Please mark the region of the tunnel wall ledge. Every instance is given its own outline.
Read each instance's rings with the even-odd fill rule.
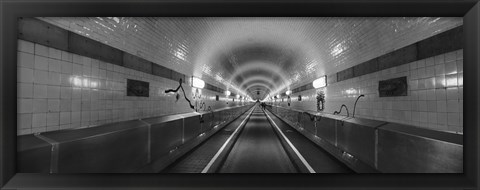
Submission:
[[[17,136],[18,171],[24,173],[139,173],[147,173],[158,172],[192,149],[248,110],[253,105],[246,105],[228,108],[224,108],[204,113],[192,113],[155,117],[111,123],[89,128],[72,129]]]
[[[326,114],[315,113],[316,117],[311,121],[312,117],[306,116],[310,112],[276,106],[269,106],[268,109],[278,117],[318,145],[349,166],[357,172],[364,173],[378,172],[385,173],[463,173],[463,135],[459,134],[422,128],[403,124],[360,118],[356,118]],[[313,126],[305,126],[305,123],[313,124]]]

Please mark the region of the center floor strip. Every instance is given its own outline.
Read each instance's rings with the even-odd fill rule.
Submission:
[[[248,121],[243,128],[231,150],[226,157],[224,162],[220,168],[219,172],[222,173],[295,173],[299,172],[292,161],[271,124],[269,122],[262,109],[256,106],[255,110]]]
[[[280,129],[274,121],[269,115],[266,111],[264,112],[269,119],[277,130],[278,131],[279,131],[282,136],[289,145],[293,150],[298,157],[299,157],[302,162],[307,168],[310,173],[316,173],[315,171],[306,160],[302,155],[290,141]]]
[[[217,159],[219,156],[224,150],[227,145],[230,141],[235,135],[235,134],[239,132],[241,127],[248,118],[248,116],[247,116],[236,129],[230,136],[227,140],[222,146],[212,159],[210,161],[207,165],[202,171],[201,173],[207,173],[210,168]],[[254,109],[251,110],[249,114],[250,116]]]

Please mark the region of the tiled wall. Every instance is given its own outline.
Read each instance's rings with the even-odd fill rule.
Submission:
[[[351,117],[353,111],[354,103],[359,94],[366,95],[358,101],[355,113],[355,117],[367,118],[399,123],[440,130],[463,133],[463,50],[458,50],[420,60],[406,64],[338,82],[330,81],[325,89],[325,96],[326,100],[324,113],[332,113],[339,110],[341,105],[344,104],[348,107]],[[379,97],[378,86],[379,81],[403,76],[407,76],[408,86],[408,96],[386,97]],[[316,111],[316,88],[291,95],[291,107],[296,109]],[[286,98],[282,103],[280,98],[275,104],[287,107]],[[298,95],[302,95],[302,101],[297,101]],[[341,115],[347,115],[344,108]],[[334,80],[329,77],[328,80]]]
[[[112,122],[164,115],[192,112],[187,102],[183,97],[183,93],[180,92],[180,98],[177,102],[174,93],[168,94],[163,92],[167,89],[175,89],[179,82],[112,64],[48,47],[22,40],[18,40],[18,52],[17,107],[18,135],[73,128],[90,127]],[[232,102],[231,98],[227,102],[224,95],[203,89],[201,93],[206,106],[210,106],[215,109],[245,104],[236,100]],[[149,82],[150,88],[149,97],[134,97],[126,96],[126,78]],[[192,100],[192,90],[188,82],[183,86],[189,99]],[[215,94],[221,97],[220,101],[215,101]]]

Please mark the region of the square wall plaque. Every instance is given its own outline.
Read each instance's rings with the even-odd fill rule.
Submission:
[[[408,86],[407,81],[407,77],[405,76],[403,77],[396,78],[380,81],[379,82],[379,96],[382,97],[386,97],[403,96],[407,96]]]
[[[134,96],[145,97],[149,97],[149,83],[147,82],[129,79],[127,79],[127,96]]]

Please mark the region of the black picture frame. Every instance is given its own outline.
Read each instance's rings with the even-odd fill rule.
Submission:
[[[21,188],[38,189],[54,188],[59,189],[141,189],[150,188],[173,189],[341,189],[370,189],[374,188],[389,189],[435,189],[439,188],[458,189],[478,189],[479,156],[479,119],[478,82],[480,50],[480,5],[477,0],[420,0],[416,1],[400,0],[319,0],[315,1],[309,0],[288,1],[274,0],[243,1],[237,0],[205,0],[199,1],[189,0],[137,1],[131,0],[109,1],[71,0],[55,1],[38,0],[34,1],[0,1],[1,52],[0,79],[0,188],[5,189],[17,189]],[[464,139],[464,174],[317,174],[313,175],[303,174],[247,174],[213,174],[209,175],[195,174],[74,174],[57,175],[16,173],[16,162],[17,90],[16,50],[17,46],[17,17],[54,16],[113,16],[285,16],[455,16],[464,17],[465,34],[464,63],[464,111]]]
[[[148,82],[130,79],[127,79],[127,86],[126,90],[127,92],[127,96],[148,97],[149,97],[149,84]]]
[[[378,82],[379,86],[378,84],[379,97],[388,97],[403,96],[407,96],[408,94],[408,87],[407,78],[408,77],[404,76],[403,77],[393,78],[385,80],[381,80]]]

